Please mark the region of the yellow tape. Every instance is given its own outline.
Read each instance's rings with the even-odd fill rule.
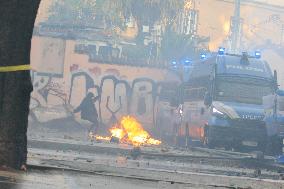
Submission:
[[[22,71],[29,70],[31,69],[30,65],[19,65],[15,66],[3,66],[1,67],[0,65],[0,72],[7,72]]]

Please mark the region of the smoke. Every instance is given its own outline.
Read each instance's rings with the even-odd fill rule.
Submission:
[[[241,2],[243,2],[240,10],[242,30],[242,36],[241,49],[247,49],[247,50],[255,48],[258,46],[263,45],[269,41],[273,43],[278,43],[281,41],[282,29],[282,24],[284,24],[284,7],[282,9],[275,7],[276,3],[275,1],[274,4],[268,4],[274,1],[270,1],[258,0],[260,2],[256,4],[257,0],[246,0]],[[229,4],[228,1],[216,0],[199,0],[197,4],[197,8],[199,11],[200,16],[199,19],[199,34],[204,35],[209,35],[211,39],[211,43],[210,45],[212,50],[220,45],[226,45],[230,37],[232,29],[230,28],[231,18],[234,14],[234,5],[233,0]],[[279,0],[279,6],[284,6],[284,1],[280,2]]]

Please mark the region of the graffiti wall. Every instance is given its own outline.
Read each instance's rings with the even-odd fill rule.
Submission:
[[[32,95],[31,109],[34,117],[40,121],[44,122],[69,116],[70,114],[68,107],[77,107],[81,102],[88,92],[92,92],[100,97],[96,104],[100,119],[105,124],[110,126],[118,119],[122,116],[130,114],[135,116],[146,125],[153,125],[155,113],[155,109],[160,83],[171,77],[175,80],[175,76],[163,69],[150,68],[146,67],[138,67],[123,65],[101,64],[88,61],[88,56],[80,54],[74,52],[76,41],[66,41],[64,48],[63,58],[59,57],[57,60],[56,67],[63,67],[61,75],[57,68],[55,75],[50,69],[41,69],[42,64],[49,64],[49,61],[37,59],[32,56],[32,66],[35,70],[32,75],[34,87],[34,91]],[[34,37],[33,42],[33,48],[36,48],[39,54],[47,50],[42,45],[50,45],[51,42],[45,43],[46,39],[41,39],[44,37]],[[48,51],[51,57],[56,50]],[[65,60],[60,62],[59,60]],[[45,65],[42,67],[48,67]]]

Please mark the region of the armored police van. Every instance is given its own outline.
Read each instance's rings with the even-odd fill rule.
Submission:
[[[253,56],[249,56],[246,52],[241,55],[226,54],[225,49],[220,48],[218,53],[207,58],[203,58],[199,61],[194,62],[190,71],[188,80],[184,81],[181,87],[180,92],[175,94],[182,102],[182,111],[179,128],[176,134],[174,128],[172,131],[173,137],[178,135],[181,140],[188,137],[192,140],[199,140],[204,144],[211,148],[216,147],[235,148],[246,146],[263,149],[266,145],[267,141],[267,133],[264,118],[264,109],[262,103],[263,96],[273,94],[277,86],[277,82],[267,62],[261,60],[259,52]],[[158,105],[158,120],[162,120],[166,116],[164,107]],[[166,124],[158,124],[157,127],[162,129]]]

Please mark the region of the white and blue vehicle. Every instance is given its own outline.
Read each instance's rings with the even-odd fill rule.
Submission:
[[[192,140],[199,141],[211,148],[218,147],[238,148],[242,146],[257,148],[261,150],[265,150],[268,140],[268,135],[265,120],[265,114],[263,104],[263,97],[269,95],[273,95],[277,88],[277,82],[276,73],[273,74],[267,62],[260,58],[260,54],[258,51],[254,56],[250,56],[246,53],[239,55],[229,54],[225,53],[225,49],[220,48],[219,52],[210,57],[202,59],[193,63],[191,67],[189,77],[184,81],[179,90],[174,90],[171,92],[180,91],[174,95],[179,98],[183,106],[182,122],[177,133],[172,134],[177,135],[181,141],[189,137]],[[168,122],[158,123],[157,128],[169,127],[170,121],[169,115],[165,113],[167,109],[163,106],[163,102],[159,102],[157,116],[157,120],[169,120]],[[168,131],[173,131],[176,129],[168,129]]]

